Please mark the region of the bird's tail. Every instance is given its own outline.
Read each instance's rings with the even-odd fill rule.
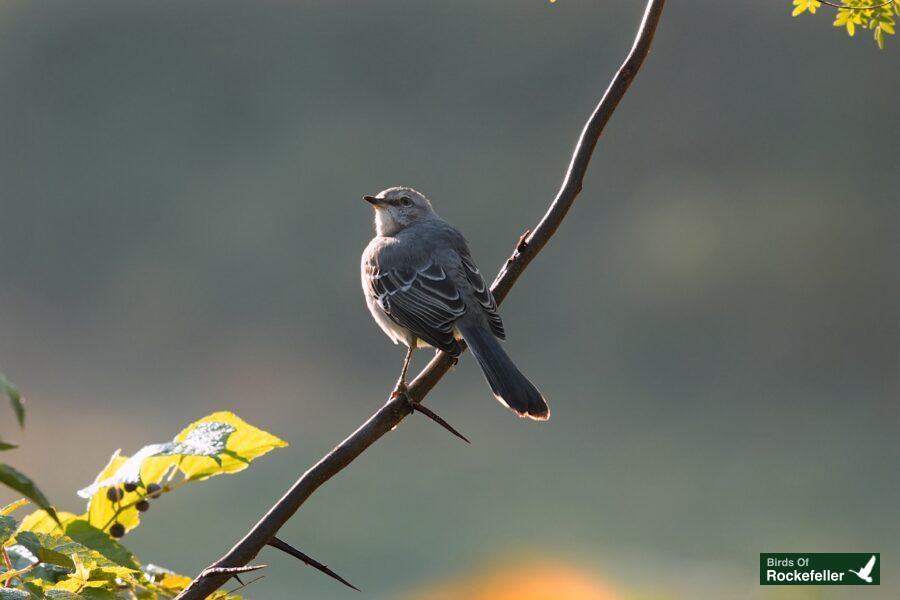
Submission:
[[[519,370],[506,353],[497,338],[488,329],[477,324],[471,324],[460,328],[461,334],[477,360],[497,400],[515,412],[520,416],[543,421],[549,419],[550,415],[549,407],[539,391]]]

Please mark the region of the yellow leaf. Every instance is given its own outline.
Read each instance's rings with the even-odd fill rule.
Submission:
[[[36,533],[44,533],[48,534],[52,533],[61,534],[61,528],[46,511],[40,509],[31,513],[22,519],[18,531],[30,531]],[[72,513],[59,511],[57,514],[64,527],[69,522],[78,518],[78,516]]]
[[[172,573],[165,573],[156,583],[156,585],[162,588],[176,592],[179,592],[189,585],[192,581],[190,577],[185,576]]]
[[[133,507],[121,511],[116,515],[116,505],[107,498],[106,493],[108,488],[101,488],[91,496],[88,505],[87,520],[93,526],[102,530],[107,530],[115,522],[121,523],[128,531],[138,526],[140,521],[138,511]],[[121,454],[121,450],[117,450],[112,456],[106,466],[98,475],[94,482],[102,481],[114,475],[124,463],[128,460],[127,456]],[[140,496],[136,493],[125,493],[123,498],[119,505],[124,506],[135,502]]]
[[[176,468],[180,460],[180,456],[158,456],[145,459],[142,464],[140,473],[142,482],[146,485],[153,483],[159,484],[168,474],[170,470]]]
[[[45,588],[44,591],[64,591],[72,593],[79,592],[85,583],[82,579],[75,577],[69,577],[58,582],[50,587]]]
[[[16,510],[28,504],[29,504],[29,499],[23,498],[7,505],[0,509],[0,516],[6,516],[10,514]]]
[[[225,452],[219,455],[221,465],[211,458],[203,456],[185,456],[181,458],[179,467],[186,477],[192,480],[204,479],[215,475],[238,472],[246,468],[252,460],[267,453],[275,448],[288,446],[287,442],[247,423],[231,412],[221,411],[203,418],[187,427],[175,438],[176,442],[184,441],[192,430],[199,424],[209,422],[227,423],[235,428],[228,438]]]

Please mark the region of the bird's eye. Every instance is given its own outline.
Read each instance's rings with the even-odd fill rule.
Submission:
[[[411,206],[413,204],[411,199],[408,197],[406,197],[405,196],[400,198],[400,202],[402,206],[407,207]]]

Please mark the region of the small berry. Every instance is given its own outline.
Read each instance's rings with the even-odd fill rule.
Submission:
[[[135,508],[140,512],[145,512],[149,510],[150,506],[149,502],[146,500],[141,500],[135,504]]]
[[[117,538],[122,538],[125,534],[125,527],[121,523],[115,522],[110,528],[109,532],[112,537]]]
[[[149,497],[154,498],[159,497],[162,489],[160,485],[156,484],[149,484],[147,487],[147,493]]]
[[[127,482],[129,483],[125,483],[123,487],[126,492],[130,493],[134,492],[137,488],[138,487],[136,483],[135,483]]]
[[[109,501],[114,502],[122,501],[120,500],[124,497],[124,493],[120,488],[116,487],[112,487],[107,490],[106,495]]]

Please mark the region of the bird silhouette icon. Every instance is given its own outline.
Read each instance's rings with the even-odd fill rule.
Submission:
[[[873,580],[871,576],[871,573],[875,565],[876,560],[876,556],[872,555],[868,562],[864,567],[857,571],[850,569],[847,571],[855,574],[861,579],[868,583],[872,583]]]

